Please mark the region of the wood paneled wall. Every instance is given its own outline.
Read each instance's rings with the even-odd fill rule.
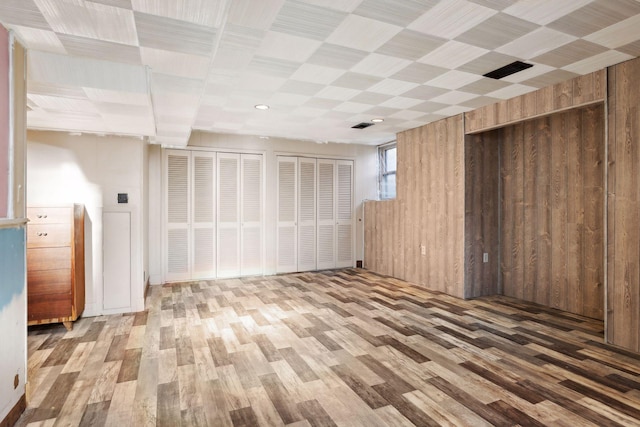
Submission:
[[[510,296],[598,319],[604,319],[604,305],[604,106],[599,104],[581,109],[575,109],[500,129],[497,133],[500,140],[501,218],[501,281],[504,295]]]
[[[465,133],[474,133],[495,128],[528,119],[549,114],[569,108],[573,108],[591,103],[604,101],[606,90],[606,70],[601,70],[582,76],[578,77],[516,97],[479,108],[475,110],[465,113]]]
[[[499,130],[465,136],[465,298],[471,298],[499,294],[501,290],[499,284],[499,208],[500,204],[499,193]],[[488,262],[483,262],[483,253],[488,254]]]
[[[398,134],[397,200],[385,202],[367,202],[365,206],[365,268],[423,285],[428,288],[460,297],[464,296],[464,143],[462,116],[458,115]],[[424,256],[420,249],[424,244],[425,250]]]
[[[607,233],[608,239],[607,268],[607,314],[606,325],[607,341],[640,353],[640,197],[639,193],[640,177],[640,91],[640,60],[636,59],[609,68],[608,113],[608,222]]]

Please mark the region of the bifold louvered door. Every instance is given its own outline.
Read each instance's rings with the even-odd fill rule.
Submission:
[[[336,249],[336,267],[354,267],[354,228],[353,223],[354,219],[353,214],[353,161],[348,161],[338,160],[336,163],[336,225],[335,235]]]
[[[165,281],[189,280],[216,277],[215,242],[215,157],[215,153],[167,150],[165,158],[165,228],[166,232],[165,249]]]
[[[288,157],[278,156],[277,161],[277,242],[277,273],[284,273],[297,271],[297,261],[298,257],[297,242],[297,167],[298,158],[294,157]]]
[[[277,181],[278,185],[277,194],[278,207],[277,214],[277,273],[354,266],[353,207],[353,162],[345,160],[332,160],[278,156]]]
[[[316,159],[302,158],[298,158],[298,226],[297,231],[298,248],[297,271],[303,271],[315,270],[317,268],[316,255],[316,165]]]
[[[262,224],[263,212],[263,199],[262,195],[263,179],[263,164],[262,155],[226,153],[219,153],[217,158],[218,164],[218,268],[218,277],[235,277],[243,275],[263,274],[262,250],[263,230]]]

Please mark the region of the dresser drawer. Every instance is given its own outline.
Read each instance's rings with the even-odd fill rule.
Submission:
[[[71,242],[71,224],[30,224],[27,228],[27,248],[57,247],[64,246],[70,246]]]
[[[72,216],[72,207],[27,207],[27,217],[29,218],[30,224],[47,224],[70,223]]]
[[[65,269],[36,271],[28,270],[27,275],[27,288],[29,297],[37,295],[62,294],[71,295],[71,268]]]
[[[35,321],[45,319],[54,319],[71,317],[72,313],[72,302],[68,293],[61,294],[35,295],[28,295],[28,321]]]
[[[71,249],[70,245],[65,247],[37,248],[31,248],[27,250],[27,267],[29,271],[36,271],[62,269],[66,269],[71,267]]]

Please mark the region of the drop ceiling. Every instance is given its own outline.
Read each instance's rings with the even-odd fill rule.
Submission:
[[[174,146],[186,146],[192,130],[277,137],[324,142],[380,144],[394,139],[396,133],[640,56],[640,1],[628,0],[181,0],[1,0],[0,19],[28,48],[28,128],[35,129],[145,136],[154,142]],[[497,81],[481,75],[517,60],[533,64],[531,68]],[[355,125],[378,117],[385,120],[365,129],[351,129]],[[271,108],[265,111],[254,109],[255,104],[268,104]]]

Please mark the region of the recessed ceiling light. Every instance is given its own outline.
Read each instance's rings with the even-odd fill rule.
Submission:
[[[373,118],[375,119],[371,119],[371,122],[375,123],[379,123],[384,121],[384,119],[380,118]]]
[[[264,104],[259,104],[255,105],[255,108],[259,110],[268,110],[270,107],[268,105]]]

